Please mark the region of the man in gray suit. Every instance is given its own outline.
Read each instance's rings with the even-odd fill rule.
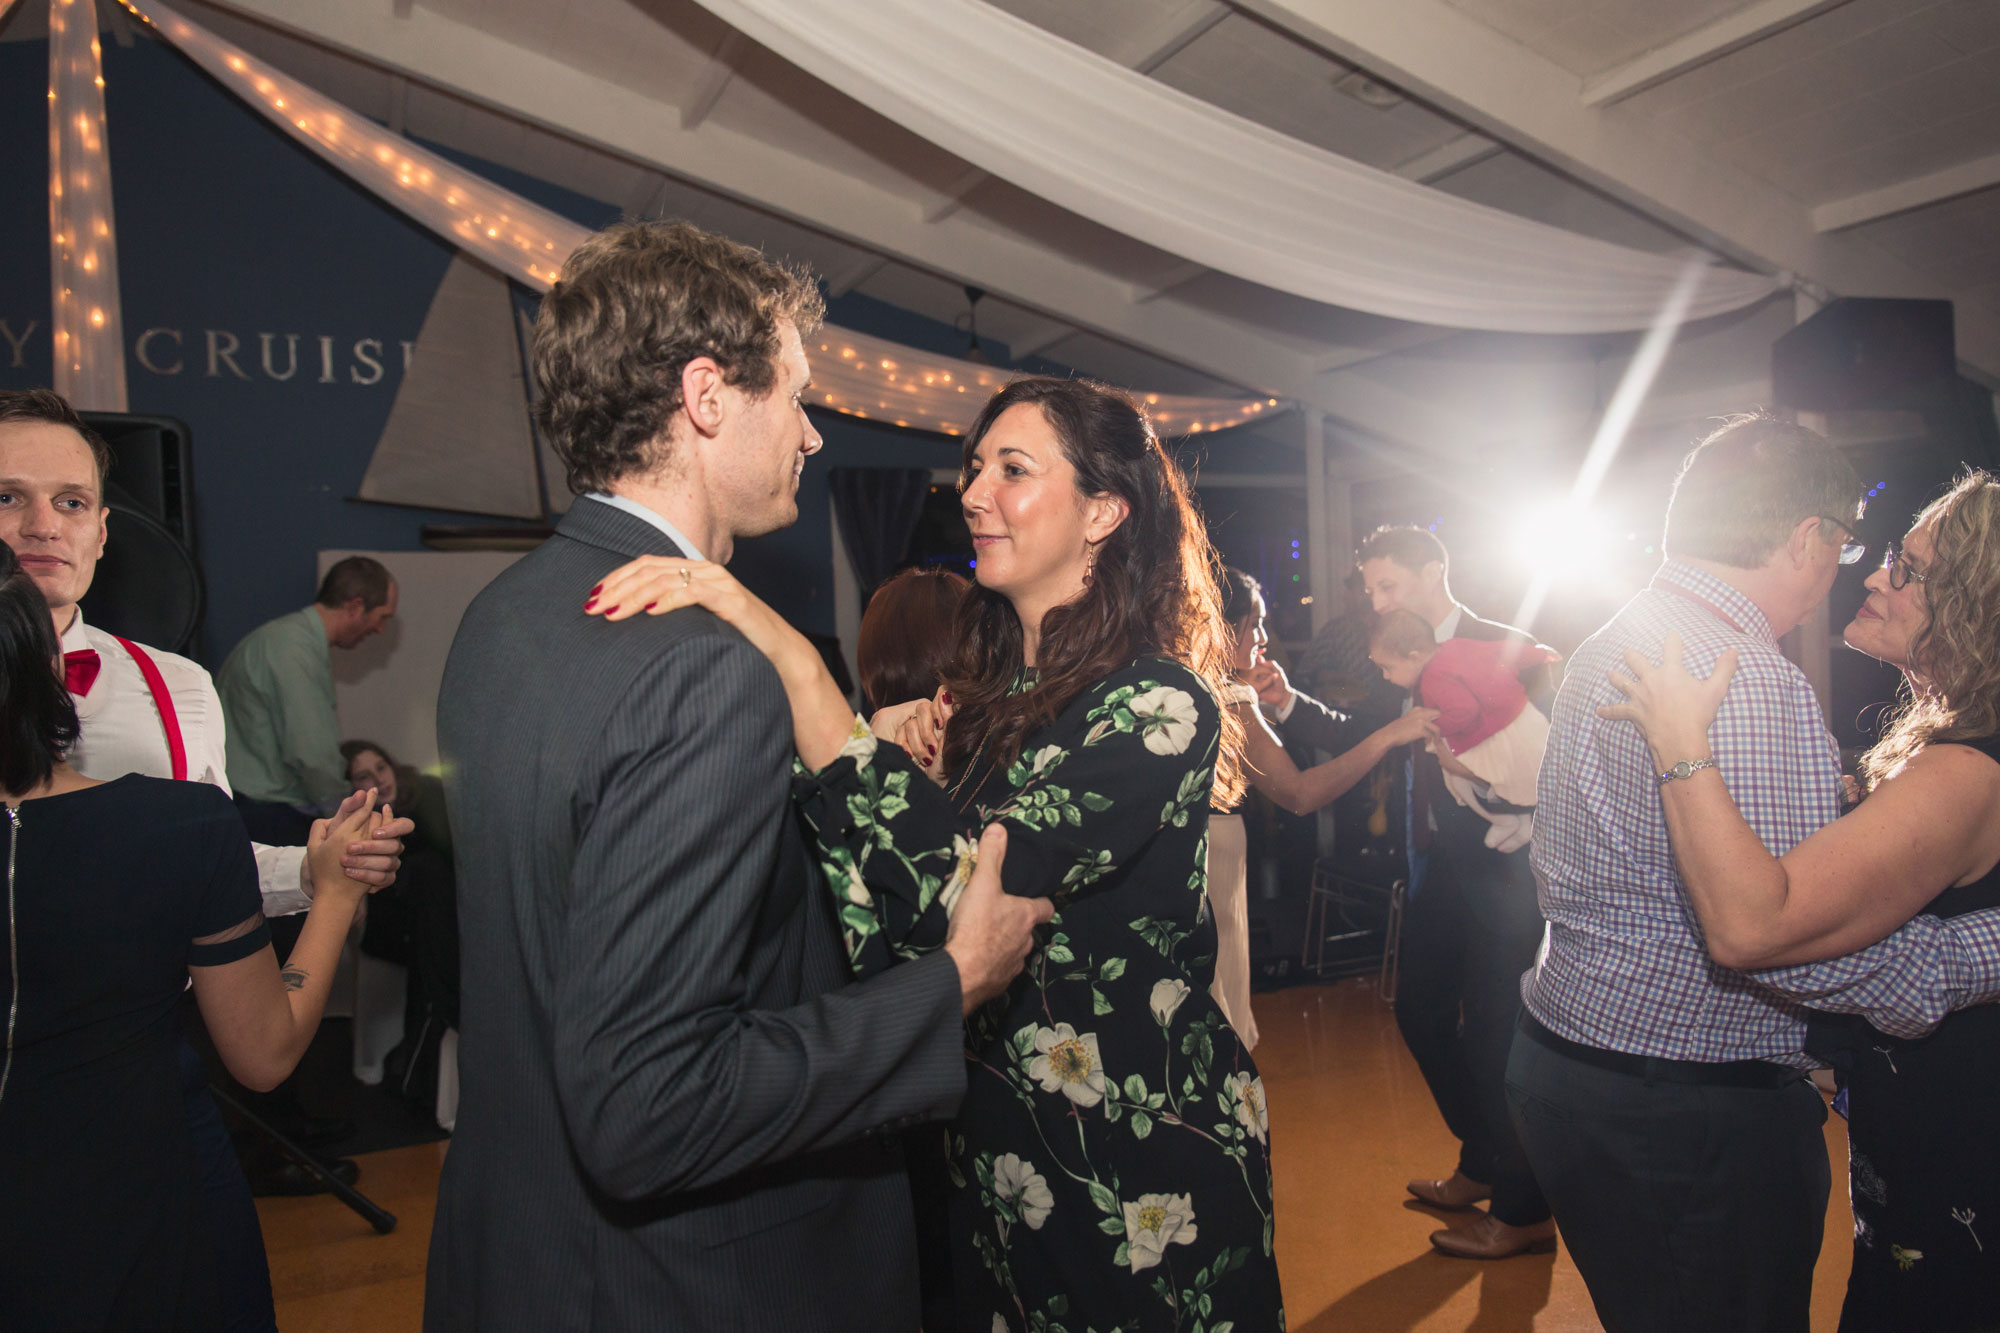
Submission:
[[[441,685],[439,734],[459,861],[463,972],[460,1117],[441,1185],[428,1269],[427,1330],[913,1330],[918,1326],[913,1224],[896,1132],[955,1112],[966,1081],[960,1018],[1016,975],[1048,902],[1002,895],[991,857],[962,898],[944,951],[851,983],[830,896],[816,875],[789,807],[790,715],[775,669],[732,628],[698,608],[614,624],[581,612],[603,575],[642,553],[728,561],[734,541],[794,522],[799,469],[820,443],[801,406],[809,373],[802,343],[822,312],[813,284],[747,248],[683,224],[619,224],[580,246],[542,306],[533,341],[543,424],[580,498],[549,541],[499,577],[465,613]]]

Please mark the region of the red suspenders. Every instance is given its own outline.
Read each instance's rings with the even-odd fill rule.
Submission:
[[[175,780],[185,780],[188,775],[187,756],[175,709],[167,686],[155,663],[139,645],[121,637],[112,636],[133,658],[143,677],[161,718],[171,758],[172,776]]]

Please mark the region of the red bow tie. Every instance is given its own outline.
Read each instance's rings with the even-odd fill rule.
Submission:
[[[101,669],[101,659],[98,651],[86,649],[63,654],[64,680],[67,690],[74,695],[81,696],[88,694]]]

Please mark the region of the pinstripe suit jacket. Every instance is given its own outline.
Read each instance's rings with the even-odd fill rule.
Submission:
[[[463,960],[460,1118],[443,1174],[429,1260],[427,1330],[915,1330],[914,1234],[896,1130],[955,1111],[965,1080],[957,972],[943,953],[852,984],[828,897],[800,838],[789,799],[790,717],[776,671],[735,630],[698,608],[614,625],[579,610],[592,584],[636,554],[681,554],[660,530],[607,505],[579,501],[550,540],[499,577],[465,613],[441,683],[439,735],[458,856]]]

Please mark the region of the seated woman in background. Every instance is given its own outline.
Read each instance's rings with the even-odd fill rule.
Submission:
[[[940,688],[942,675],[956,649],[952,628],[970,582],[953,572],[936,568],[911,568],[896,573],[876,588],[862,617],[857,634],[856,663],[870,711],[934,697]]]
[[[221,1306],[177,1061],[178,1002],[189,981],[218,1053],[234,1078],[257,1090],[270,1089],[291,1072],[316,1030],[345,935],[366,890],[343,871],[342,856],[388,817],[367,795],[347,801],[307,851],[315,900],[282,972],[270,946],[249,838],[231,801],[215,786],[130,775],[105,783],[82,778],[62,761],[78,730],[47,603],[10,550],[0,545],[0,786],[6,794],[6,949],[0,956],[0,994],[9,1012],[0,1072],[0,1328],[22,1332],[218,1328]]]
[[[340,745],[350,781],[357,792],[374,788],[381,799],[419,820],[417,833],[407,839],[398,881],[370,898],[361,947],[370,954],[408,968],[404,1041],[386,1057],[384,1081],[427,1116],[435,1112],[440,1042],[445,1032],[459,1024],[459,942],[452,838],[441,781],[408,766],[397,764],[380,744],[356,738]]]
[[[1920,913],[1948,917],[2000,906],[2000,572],[2000,478],[1974,471],[1926,509],[1866,584],[1870,594],[1842,635],[1849,646],[1903,670],[1904,698],[1862,766],[1869,794],[1856,809],[1774,858],[1738,811],[1720,771],[1705,769],[1662,786],[1664,810],[1677,862],[1715,961],[1737,969],[1768,969],[1838,957],[1871,946]],[[1919,1329],[1940,1333],[2000,1327],[2000,1139],[1991,1121],[2000,1099],[2000,1008],[1981,1003],[1953,1014],[1922,1041],[1898,1040],[1857,1019],[1824,1018],[1816,1027],[1847,1024],[1846,1068],[1854,1250],[1842,1330]],[[1679,640],[1669,635],[1659,668],[1629,653],[1630,678],[1611,673],[1628,702],[1599,711],[1640,725],[1659,769],[1711,755],[1707,737],[1737,663],[1732,649],[1704,682],[1682,669]]]
[[[1268,637],[1265,627],[1267,610],[1259,582],[1245,572],[1226,566],[1222,571],[1223,616],[1230,626],[1233,676],[1224,685],[1224,702],[1237,714],[1243,726],[1245,774],[1252,786],[1292,814],[1307,815],[1341,796],[1363,778],[1395,747],[1422,739],[1435,711],[1414,708],[1325,763],[1300,770],[1257,708],[1257,693],[1243,678],[1261,664]],[[1254,1047],[1259,1036],[1251,1009],[1247,906],[1247,844],[1242,815],[1219,809],[1211,812],[1208,852],[1208,897],[1219,937],[1213,994],[1247,1047]]]

